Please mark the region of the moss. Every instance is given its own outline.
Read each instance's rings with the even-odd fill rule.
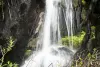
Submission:
[[[2,4],[3,0],[0,0],[0,6],[2,6]]]
[[[91,38],[94,39],[95,39],[95,28],[96,30],[95,26],[91,26]]]
[[[78,7],[78,0],[73,0],[73,4],[75,8]]]
[[[83,7],[81,16],[83,21],[87,20],[86,19],[86,11]]]
[[[82,0],[82,4],[85,5],[86,3],[86,1],[84,0]]]
[[[28,43],[28,46],[26,47],[31,48],[33,49],[36,48],[37,40],[37,38],[31,38]]]
[[[25,56],[30,56],[32,52],[32,50],[26,50],[25,52]]]

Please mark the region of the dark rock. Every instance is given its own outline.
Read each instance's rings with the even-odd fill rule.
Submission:
[[[35,30],[38,25],[39,19],[39,15],[42,10],[43,12],[44,6],[44,2],[41,0],[4,0],[4,21],[2,22],[0,22],[0,33],[3,35],[1,35],[4,39],[2,40],[4,41],[0,40],[1,41],[2,41],[1,43],[0,41],[0,43],[4,44],[7,42],[5,41],[4,40],[5,39],[8,37],[12,36],[17,40],[14,47],[11,49],[13,50],[8,53],[7,54],[5,58],[5,61],[8,61],[9,60],[20,64],[22,61],[23,60],[25,51],[27,48],[29,40],[34,34],[35,36]]]

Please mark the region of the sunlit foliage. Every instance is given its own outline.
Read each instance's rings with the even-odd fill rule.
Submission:
[[[73,36],[68,36],[70,37],[66,36],[63,38],[62,39],[62,44],[65,45],[69,46],[70,44],[69,43],[73,42],[73,46],[76,48],[78,48],[81,44],[84,37],[85,33],[83,30],[79,35]]]

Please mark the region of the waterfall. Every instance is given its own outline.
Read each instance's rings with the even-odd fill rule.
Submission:
[[[73,36],[74,31],[73,27],[74,29],[74,24],[72,20],[73,20],[73,11],[72,0],[64,0],[66,10],[65,8],[65,12],[63,9],[64,15],[64,16],[66,24],[68,35],[68,37],[71,37],[70,41],[69,39],[70,49],[73,49],[73,44],[72,37],[70,36]],[[71,40],[72,42],[70,42]]]
[[[46,0],[46,13],[45,18],[44,29],[44,33],[43,31],[44,35],[43,42],[43,47],[44,49],[47,48],[52,44],[57,44],[58,42],[58,40],[59,42],[61,38],[59,26],[59,17],[60,5],[59,4],[61,0]]]
[[[70,46],[71,45],[70,48],[63,46],[62,47],[61,36],[61,24],[64,21],[66,25],[67,29],[65,30],[68,32],[68,36],[73,36],[73,24],[74,26],[72,19],[73,19],[73,15],[72,0],[46,0],[46,6],[45,15],[44,19],[45,18],[44,22],[43,29],[40,33],[38,43],[40,43],[36,45],[39,46],[41,43],[42,48],[40,47],[38,47],[36,53],[34,51],[33,53],[25,62],[21,67],[69,67],[71,64],[72,58],[74,53],[72,52],[71,48],[73,48],[72,43],[73,45],[72,41],[71,43],[69,41]],[[62,17],[61,16],[65,17],[64,18],[64,19],[65,20],[61,21]]]

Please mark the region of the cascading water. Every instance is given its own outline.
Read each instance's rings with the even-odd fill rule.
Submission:
[[[70,49],[73,49],[73,40],[71,43],[72,37],[70,36],[73,36],[74,28],[73,30],[74,24],[72,20],[73,20],[73,13],[72,0],[64,0],[65,5],[66,9],[62,11],[65,13],[64,15],[67,29],[68,35],[68,37],[71,37],[70,41],[69,39]]]
[[[73,36],[73,30],[72,15],[72,0],[46,0],[46,10],[45,19],[43,27],[42,36],[38,41],[38,43],[39,41],[42,47],[42,49],[38,49],[40,48],[36,49],[39,50],[35,52],[37,53],[33,53],[25,62],[21,67],[69,67],[71,63],[72,58],[74,53],[69,49],[66,47],[62,46],[61,37],[60,23],[63,23],[60,20],[62,15],[62,11],[64,15],[64,19],[67,27],[68,36]],[[42,43],[41,41],[42,39]]]

